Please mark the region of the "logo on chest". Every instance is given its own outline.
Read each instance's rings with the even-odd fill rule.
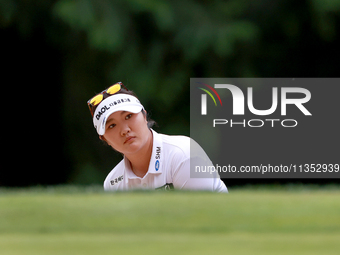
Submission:
[[[114,179],[110,181],[111,185],[114,185],[118,183],[119,182],[123,181],[124,177],[123,179],[123,175],[119,176],[119,177]]]

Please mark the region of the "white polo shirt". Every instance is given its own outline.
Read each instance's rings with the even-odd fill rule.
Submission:
[[[190,156],[192,163],[202,164],[212,166],[212,163],[204,151],[195,141],[188,137],[184,136],[174,136],[159,134],[152,129],[153,139],[153,144],[152,153],[149,165],[148,171],[145,176],[141,178],[135,175],[130,167],[130,163],[126,157],[109,173],[104,182],[104,189],[108,191],[139,189],[170,189],[168,188],[191,190],[204,190],[220,192],[228,192],[227,188],[221,180],[216,172],[210,175],[210,178],[190,178]],[[192,150],[194,146],[194,152],[190,155],[190,143]]]

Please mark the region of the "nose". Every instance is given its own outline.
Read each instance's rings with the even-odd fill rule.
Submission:
[[[126,136],[131,130],[128,125],[124,125],[121,130],[121,136]]]

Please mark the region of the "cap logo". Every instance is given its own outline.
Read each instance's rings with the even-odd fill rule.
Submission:
[[[124,99],[120,99],[110,103],[109,106],[106,106],[106,105],[101,108],[98,112],[99,113],[95,115],[97,116],[95,116],[98,121],[103,113],[104,113],[112,107],[110,106],[117,106],[115,105],[127,102],[130,102],[130,99],[128,98],[122,98]]]
[[[101,115],[106,111],[110,109],[110,107],[107,107],[106,105],[102,107],[98,112],[98,114],[96,114],[96,119],[99,120]]]

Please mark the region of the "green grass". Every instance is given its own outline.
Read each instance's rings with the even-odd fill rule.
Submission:
[[[340,188],[321,189],[315,188],[306,189],[301,187],[278,189],[253,188],[231,190],[229,194],[178,192],[150,192],[104,193],[96,189],[68,187],[64,188],[44,188],[16,190],[0,189],[0,255],[19,254],[123,254],[274,254],[339,254],[340,246]]]

